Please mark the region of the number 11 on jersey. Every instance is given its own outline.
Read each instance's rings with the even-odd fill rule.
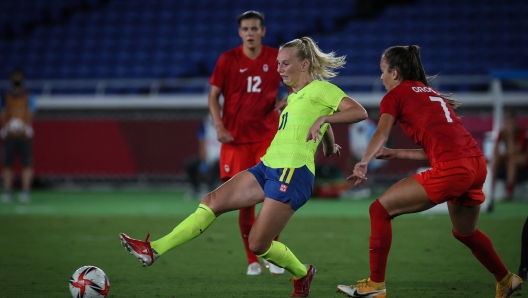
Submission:
[[[278,130],[284,129],[287,123],[288,117],[288,112],[285,113],[281,115],[281,120]]]

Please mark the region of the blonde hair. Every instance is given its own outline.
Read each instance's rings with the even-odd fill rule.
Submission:
[[[336,57],[335,52],[326,53],[322,52],[314,41],[309,37],[301,37],[303,38],[291,40],[280,47],[280,50],[287,48],[296,48],[296,57],[301,61],[306,60],[310,62],[310,64],[308,72],[313,79],[324,81],[335,77],[339,73],[335,70],[343,67],[346,63],[345,59],[346,55]]]

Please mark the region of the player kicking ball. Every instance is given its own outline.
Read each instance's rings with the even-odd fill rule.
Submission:
[[[365,109],[336,86],[324,80],[337,76],[335,70],[345,64],[344,57],[335,57],[334,53],[323,53],[311,38],[305,37],[285,43],[279,50],[277,58],[277,69],[284,83],[294,91],[288,96],[288,104],[281,113],[277,132],[271,144],[258,165],[241,172],[204,197],[196,211],[165,236],[155,241],[133,239],[124,234],[120,234],[121,241],[127,250],[146,266],[153,264],[158,258],[168,251],[201,235],[220,214],[263,203],[248,238],[250,250],[259,257],[291,273],[293,277],[294,290],[290,297],[305,297],[309,295],[312,281],[317,271],[313,265],[300,262],[290,249],[280,242],[273,240],[284,228],[294,213],[306,203],[311,195],[314,183],[315,167],[314,157],[319,143],[323,142],[323,151],[326,156],[340,153],[340,146],[335,143],[330,123],[355,123],[368,118]]]

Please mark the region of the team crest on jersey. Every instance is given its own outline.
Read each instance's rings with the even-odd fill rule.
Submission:
[[[269,71],[267,70],[269,69],[267,64],[264,64],[263,67],[263,71],[265,72]]]
[[[280,190],[282,192],[286,192],[288,188],[288,186],[284,184],[281,184],[280,187],[279,191]]]
[[[224,165],[224,168],[225,172],[229,173],[230,172],[230,168],[229,165],[225,164],[227,165]]]

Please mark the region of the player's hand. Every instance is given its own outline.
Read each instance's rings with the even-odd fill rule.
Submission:
[[[327,150],[326,146],[323,146],[323,151],[325,156],[328,157],[333,156],[331,155],[337,154],[339,157],[340,155],[341,146],[337,144],[334,144],[332,150],[331,151]]]
[[[355,166],[352,175],[346,178],[348,179],[346,180],[351,180],[355,178],[357,179],[353,186],[355,186],[359,185],[363,180],[367,180],[366,173],[367,173],[368,163],[366,162],[357,162]]]
[[[217,138],[219,142],[224,143],[228,143],[233,141],[234,139],[229,131],[223,127],[219,128],[217,128]]]
[[[280,111],[282,111],[287,105],[287,100],[282,100],[278,101],[275,105],[275,110]]]
[[[376,154],[375,157],[377,159],[390,159],[394,158],[395,153],[394,150],[382,147]]]
[[[324,119],[321,117],[319,117],[313,124],[309,130],[306,140],[307,141],[313,140],[314,144],[315,143],[321,139],[322,135],[320,128],[324,123]]]

